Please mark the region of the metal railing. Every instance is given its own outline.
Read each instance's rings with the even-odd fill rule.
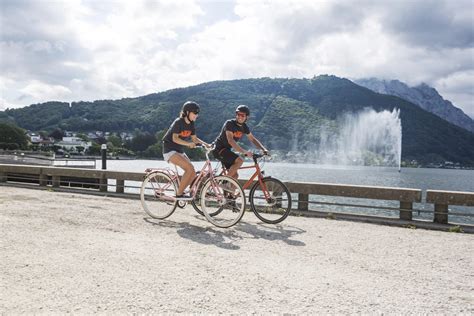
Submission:
[[[446,224],[450,215],[474,217],[474,213],[449,211],[448,205],[474,206],[474,192],[459,192],[432,190],[427,190],[426,203],[433,204],[433,210],[416,209],[412,207],[414,203],[422,203],[422,189],[365,186],[321,183],[285,182],[292,195],[299,196],[294,201],[294,213],[305,213],[314,211],[309,208],[310,205],[320,205],[383,210],[399,213],[399,220],[413,221],[413,212],[433,214],[433,222],[437,223]],[[126,172],[89,169],[0,164],[0,182],[19,182],[54,187],[74,187],[86,193],[86,189],[101,192],[112,192],[124,195],[137,197],[141,182],[145,176],[145,172]],[[345,198],[367,199],[378,201],[391,201],[400,203],[398,208],[384,205],[372,205],[351,203],[327,202],[314,200],[315,197],[326,196]],[[242,184],[246,180],[240,180]]]
[[[67,158],[62,156],[61,158],[42,155],[26,154],[22,153],[20,154],[10,153],[6,154],[4,153],[0,153],[0,162],[5,162],[17,164],[28,165],[38,165],[59,167],[90,168],[96,169],[96,157],[79,156],[75,156]]]

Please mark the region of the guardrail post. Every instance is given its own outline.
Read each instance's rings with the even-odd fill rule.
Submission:
[[[412,212],[413,204],[412,202],[400,201],[400,209],[399,218],[402,220],[412,220]]]
[[[7,174],[3,172],[0,172],[0,182],[6,182],[7,180]]]
[[[100,179],[100,192],[107,192],[108,186],[108,180],[105,176],[105,173]]]
[[[124,193],[124,186],[125,180],[118,180],[117,178],[116,183],[116,193]]]
[[[56,175],[53,175],[52,178],[52,186],[55,187],[59,187],[60,185],[60,176]]]
[[[309,194],[298,193],[298,210],[307,211],[308,211]]]
[[[48,181],[47,175],[46,175],[42,173],[39,176],[39,185],[42,186],[46,186],[47,184],[47,179]]]
[[[448,205],[446,204],[441,204],[435,203],[434,206],[434,221],[435,223],[446,224],[448,223]]]

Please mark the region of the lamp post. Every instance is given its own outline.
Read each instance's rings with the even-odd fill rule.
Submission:
[[[101,147],[102,164],[102,170],[106,170],[107,168],[106,169],[106,164],[107,158],[106,160],[107,152],[107,146],[106,144],[102,144]]]

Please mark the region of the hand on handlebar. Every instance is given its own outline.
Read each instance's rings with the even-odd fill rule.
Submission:
[[[247,157],[252,158],[253,157],[253,153],[251,151],[247,151],[243,154]]]

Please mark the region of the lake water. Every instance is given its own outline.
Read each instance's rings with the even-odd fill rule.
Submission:
[[[272,163],[266,162],[263,167],[266,174],[284,181],[293,181],[327,183],[395,187],[422,189],[424,201],[427,189],[474,192],[474,170],[444,169],[416,168],[402,168],[400,173],[397,168],[365,167],[355,166],[334,166],[307,164],[279,163]],[[156,168],[169,167],[169,164],[161,160],[107,160],[107,170],[142,172],[147,168]],[[316,202],[331,202],[377,206],[399,207],[399,201],[380,201],[361,199],[320,196],[312,196],[311,201]],[[327,211],[342,212],[398,217],[398,212],[382,210],[312,204],[309,209],[314,209]],[[414,209],[420,209],[420,214],[413,212],[413,219],[432,220],[434,214],[423,212],[433,210],[433,204],[415,203]],[[474,217],[456,216],[450,216],[448,221],[453,222],[474,224]],[[450,212],[474,213],[474,207],[450,206]],[[241,170],[239,178],[248,178],[253,172],[249,170]],[[194,162],[195,168],[199,170],[204,162]],[[97,160],[97,167],[101,168],[101,162]],[[292,198],[297,199],[296,193]]]

